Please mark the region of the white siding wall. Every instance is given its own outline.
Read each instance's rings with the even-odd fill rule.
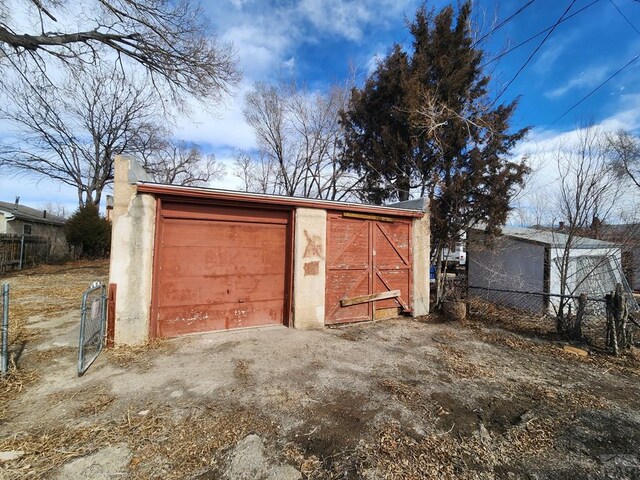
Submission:
[[[596,248],[592,249],[584,248],[579,249],[574,249],[569,252],[570,259],[584,256],[598,258],[602,258],[601,266],[611,270],[617,283],[621,281],[622,273],[620,268],[621,262],[621,252],[620,248]],[[550,281],[550,293],[560,294],[560,281],[561,277],[559,263],[563,253],[563,248],[556,248],[552,250],[551,258]],[[574,286],[577,279],[592,272],[576,272],[575,268],[571,267],[568,275],[567,282],[569,290],[566,294],[570,294],[591,293],[582,291],[580,286]],[[606,289],[613,289],[615,285],[605,286]],[[570,263],[574,266],[574,261]]]

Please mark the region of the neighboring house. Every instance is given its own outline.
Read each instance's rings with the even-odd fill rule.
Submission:
[[[67,246],[64,227],[66,221],[64,218],[49,214],[46,210],[41,210],[28,207],[19,203],[19,196],[13,203],[0,201],[0,234],[8,234],[20,236],[25,235],[42,237],[47,238],[50,246],[50,254],[55,255],[64,255],[67,250]]]
[[[401,312],[415,316],[427,315],[429,304],[429,217],[423,199],[385,207],[314,199],[157,184],[144,181],[144,173],[134,160],[117,156],[115,162],[114,200],[110,265],[110,297],[115,304],[113,329],[116,343],[145,343],[149,338],[179,336],[198,332],[278,325],[300,328],[321,328],[329,324],[364,321],[396,316]]]
[[[599,238],[608,241],[619,243],[622,249],[622,268],[628,283],[634,291],[640,291],[640,224],[636,223],[632,224],[602,225],[599,229]]]
[[[524,292],[550,294],[561,294],[561,261],[566,251],[569,257],[569,266],[565,294],[574,295],[585,293],[593,297],[602,297],[615,288],[616,283],[622,283],[621,247],[614,243],[583,237],[573,237],[571,248],[567,249],[568,236],[562,232],[516,227],[503,227],[501,235],[490,237],[480,229],[471,229],[467,242],[468,262],[468,275],[470,290],[474,296],[489,299],[495,296],[492,290],[504,290],[510,292]],[[536,295],[509,295],[504,292],[500,297],[503,303],[513,307],[539,312],[552,310],[558,300],[552,296]]]

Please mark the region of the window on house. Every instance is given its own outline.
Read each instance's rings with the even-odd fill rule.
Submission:
[[[23,227],[23,234],[27,235],[31,235],[32,233],[32,225],[28,224],[24,224]]]

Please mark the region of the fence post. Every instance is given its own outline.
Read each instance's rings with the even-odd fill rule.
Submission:
[[[616,295],[616,318],[618,338],[618,347],[624,348],[628,346],[626,342],[627,336],[627,328],[628,306],[627,297],[623,295],[622,284],[618,283],[616,286],[615,297]]]
[[[2,338],[1,361],[0,368],[3,376],[5,376],[8,370],[8,332],[9,310],[9,284],[3,284],[2,287],[3,307],[2,328]]]
[[[618,355],[620,347],[625,347],[628,345],[627,340],[628,336],[627,331],[627,323],[628,311],[627,298],[623,295],[622,286],[619,282],[614,291],[606,296],[607,314],[607,331],[606,338],[608,347],[612,348],[614,355]]]
[[[615,304],[614,291],[605,296],[606,302],[606,320],[607,324],[606,335],[606,348],[611,348],[613,352],[616,356],[618,352],[616,324],[615,323]]]
[[[578,302],[578,306],[577,310],[572,334],[575,340],[579,340],[582,339],[582,324],[588,298],[586,293],[579,294]]]
[[[23,260],[24,248],[25,240],[25,236],[24,233],[21,237],[20,248],[19,266],[19,270],[22,270],[23,266]]]

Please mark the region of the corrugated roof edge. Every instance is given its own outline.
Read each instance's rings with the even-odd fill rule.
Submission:
[[[567,235],[561,232],[534,229],[523,227],[508,227],[503,227],[501,235],[528,243],[550,246],[556,248],[564,247],[566,244],[566,239]],[[582,249],[607,249],[620,248],[620,244],[586,237],[576,236],[572,239],[575,243],[570,247],[577,250]],[[470,229],[484,234],[484,227],[480,226],[475,226]]]
[[[427,208],[427,197],[422,197],[420,198],[398,202],[391,204],[387,205],[387,207],[414,210],[424,212],[426,212]]]
[[[297,207],[319,208],[329,210],[338,210],[394,216],[419,218],[425,215],[423,211],[410,208],[401,208],[394,206],[378,206],[328,200],[304,198],[279,195],[250,193],[202,187],[190,187],[160,184],[149,182],[136,182],[137,189],[141,193],[170,196],[209,199],[225,201],[251,202],[269,205],[277,205]]]

